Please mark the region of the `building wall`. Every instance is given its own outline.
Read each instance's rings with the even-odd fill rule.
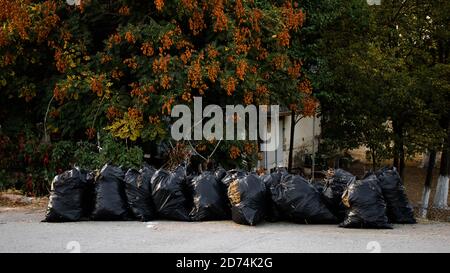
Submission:
[[[263,155],[263,160],[259,161],[259,166],[267,169],[268,170],[278,166],[287,167],[288,165],[289,152],[290,138],[291,116],[280,117],[280,133],[279,131],[280,145],[279,150],[272,152],[265,152]],[[293,167],[299,166],[303,154],[311,154],[313,150],[313,128],[314,120],[311,116],[310,118],[303,118],[296,124],[294,137],[293,158]],[[316,138],[315,143],[315,151],[317,151],[318,145],[318,138],[321,132],[320,122],[320,118],[315,118],[315,134]]]

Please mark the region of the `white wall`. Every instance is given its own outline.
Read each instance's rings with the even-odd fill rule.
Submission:
[[[280,117],[280,150],[273,152],[268,152],[264,153],[263,159],[258,165],[269,170],[274,167],[281,166],[287,167],[288,163],[289,153],[290,137],[291,115],[283,117]],[[293,160],[293,166],[299,165],[296,161],[295,155],[299,152],[312,153],[313,137],[313,124],[314,122],[312,117],[308,118],[303,118],[296,124],[294,137]],[[315,144],[315,151],[317,151],[318,145],[318,138],[321,132],[320,123],[320,118],[316,118],[315,123],[315,133],[316,137]]]

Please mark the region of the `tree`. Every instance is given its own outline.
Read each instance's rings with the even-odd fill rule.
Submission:
[[[347,20],[342,20],[344,30],[330,31],[325,39],[333,50],[328,51],[323,47],[325,65],[321,66],[318,82],[323,85],[320,97],[322,106],[324,135],[327,142],[339,149],[349,149],[357,147],[362,144],[369,148],[373,166],[377,167],[382,159],[394,158],[394,164],[403,176],[406,158],[435,145],[443,135],[438,125],[440,113],[434,112],[430,99],[439,99],[439,95],[431,97],[418,88],[422,79],[420,73],[428,55],[423,53],[429,41],[425,39],[428,29],[426,15],[428,8],[426,3],[411,1],[386,1],[380,6],[366,7],[355,5],[353,9],[347,6],[347,14],[361,14],[361,16],[346,16]],[[343,36],[350,31],[354,33]]]
[[[52,147],[61,141],[78,142],[89,142],[94,149],[109,141],[110,136],[126,150],[141,146],[147,153],[162,142],[169,144],[170,112],[175,103],[191,105],[193,96],[202,96],[205,104],[253,104],[260,105],[274,103],[293,107],[301,111],[311,95],[302,88],[308,79],[303,70],[300,53],[303,46],[298,38],[306,16],[301,6],[293,1],[156,0],[150,1],[116,0],[82,0],[79,5],[68,5],[65,0],[0,0],[0,18],[2,25],[0,32],[0,86],[3,99],[0,103],[0,122],[3,136],[8,137],[10,147],[16,145],[20,135],[24,135],[24,124],[29,127],[34,143],[46,143],[47,150],[41,155],[51,154]],[[216,154],[224,163],[237,165],[256,160],[258,151],[256,142],[222,142]],[[216,143],[205,141],[195,146],[200,153],[210,153]],[[23,159],[11,160],[11,165],[28,166]],[[7,152],[13,158],[14,153]]]

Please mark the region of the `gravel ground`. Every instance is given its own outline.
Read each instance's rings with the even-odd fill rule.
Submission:
[[[253,227],[237,225],[231,221],[220,221],[195,223],[164,221],[146,222],[87,222],[65,223],[41,223],[45,213],[42,209],[0,208],[0,252],[191,252],[223,252],[227,253],[240,252],[250,253],[263,252],[370,252],[374,251],[385,252],[450,252],[450,223],[436,222],[422,222],[416,225],[395,225],[394,230],[366,230],[344,229],[331,225],[301,225],[290,223],[266,223]]]

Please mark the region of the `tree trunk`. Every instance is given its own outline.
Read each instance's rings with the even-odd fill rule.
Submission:
[[[401,146],[400,147],[400,152],[399,156],[400,158],[400,162],[399,173],[403,183],[406,181],[404,181],[405,165],[405,154],[403,142],[403,138],[400,142]]]
[[[376,161],[377,163],[376,158],[376,154],[374,150],[372,148],[372,153],[371,151],[372,157],[372,167],[374,171],[377,169],[377,165]]]
[[[402,181],[404,181],[405,156],[404,146],[403,139],[403,129],[400,123],[395,121],[393,123],[393,129],[396,139],[395,137],[394,144],[394,167],[396,167],[401,177]]]
[[[450,141],[450,124],[447,120],[447,136],[444,142],[441,158],[440,171],[433,203],[433,206],[437,208],[446,208],[448,205],[449,178],[450,158],[450,153],[449,149]]]
[[[291,115],[291,119],[290,138],[289,154],[288,161],[288,171],[290,172],[292,171],[293,159],[293,150],[294,142],[295,126],[296,122],[295,121],[295,111],[292,111]]]
[[[398,170],[399,168],[399,159],[397,151],[394,149],[394,155],[393,162],[393,166],[397,168]],[[395,144],[394,145],[395,147]]]
[[[429,203],[429,199],[431,190],[432,179],[436,156],[436,152],[435,150],[431,150],[429,156],[429,160],[428,160],[426,177],[422,196],[422,207],[420,213],[420,214],[422,218],[426,218],[427,216],[427,212]]]

